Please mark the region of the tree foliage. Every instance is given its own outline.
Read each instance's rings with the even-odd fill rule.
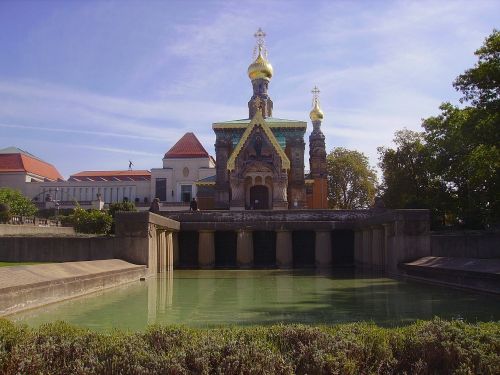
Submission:
[[[484,108],[500,109],[500,31],[494,29],[492,34],[487,37],[482,47],[475,51],[475,55],[478,56],[478,61],[473,68],[467,70],[455,80],[454,87],[464,95],[461,101],[469,101],[474,106]]]
[[[3,187],[5,188],[0,188],[0,203],[8,205],[10,209],[10,213],[13,215],[30,216],[34,216],[37,211],[37,208],[30,199],[24,196],[20,191],[10,188]]]
[[[362,153],[339,147],[331,151],[327,158],[328,182],[328,198],[330,207],[338,209],[348,209],[365,208],[371,206],[373,203],[376,191],[376,174],[369,164],[368,158]]]
[[[422,124],[424,131],[420,133],[405,131],[397,132],[395,142],[396,148],[379,148],[380,164],[384,178],[382,188],[384,201],[387,207],[396,208],[431,208],[435,217],[440,223],[459,224],[468,228],[479,228],[491,226],[500,223],[500,33],[495,30],[476,53],[479,57],[478,63],[456,79],[453,86],[464,94],[461,102],[470,102],[472,106],[461,108],[445,102],[440,106],[441,114],[423,120]]]
[[[383,181],[380,187],[381,194],[386,207],[411,209],[418,208],[428,208],[433,210],[433,219],[443,221],[446,204],[445,187],[443,183],[433,172],[433,163],[430,157],[429,150],[425,142],[425,133],[405,129],[396,132],[394,140],[395,148],[378,147],[380,165],[383,175]]]

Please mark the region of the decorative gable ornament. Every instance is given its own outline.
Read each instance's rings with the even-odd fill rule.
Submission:
[[[249,139],[251,135],[255,128],[260,127],[268,139],[272,146],[279,156],[281,161],[281,169],[288,171],[290,168],[290,161],[278,142],[272,131],[267,123],[263,117],[261,110],[257,110],[250,122],[242,136],[228,160],[227,165],[227,169],[232,172],[235,168],[237,158],[246,143]]]

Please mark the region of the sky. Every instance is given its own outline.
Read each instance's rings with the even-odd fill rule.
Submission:
[[[268,57],[275,71],[268,91],[274,103],[273,117],[308,121],[306,142],[312,128],[309,118],[313,86],[321,89],[320,99],[325,116],[322,126],[328,151],[338,146],[364,152],[373,167],[378,163],[377,146],[391,146],[395,131],[406,128],[419,131],[422,119],[439,113],[439,105],[446,100],[458,105],[460,95],[452,87],[453,79],[476,63],[475,51],[494,28],[500,28],[500,1],[258,1],[122,1],[20,1],[0,0],[0,147],[16,146],[54,164],[65,177],[82,170],[108,170],[127,169],[129,160],[133,161],[135,169],[161,168],[163,154],[186,132],[194,132],[208,151],[213,155],[215,138],[211,125],[215,122],[248,117],[247,103],[253,93],[246,73],[255,45],[254,33],[260,26],[265,32]]]

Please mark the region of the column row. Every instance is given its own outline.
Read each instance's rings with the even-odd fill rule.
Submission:
[[[266,231],[253,231],[249,230],[225,231],[200,230],[187,233],[180,233],[183,238],[179,239],[179,234],[174,235],[174,265],[184,267],[195,267],[204,268],[225,267],[229,268],[234,267],[242,268],[269,267],[288,268],[305,266],[326,267],[332,266],[332,242],[331,231],[327,230],[307,231],[292,231],[288,230]]]

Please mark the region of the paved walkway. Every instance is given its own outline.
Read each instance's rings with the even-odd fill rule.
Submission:
[[[43,264],[19,266],[10,266],[0,268],[0,293],[5,292],[6,289],[32,286],[43,283],[73,278],[79,278],[87,276],[92,276],[104,273],[111,273],[144,268],[144,266],[132,264],[122,260],[115,259],[104,260],[71,262]]]
[[[422,258],[415,261],[403,264],[402,267],[405,271],[408,277],[440,284],[498,294],[500,294],[500,259],[459,258],[447,257],[431,257]]]
[[[119,259],[57,263],[4,267],[0,268],[0,316],[11,314],[23,310],[80,296],[133,281],[137,281],[145,275],[146,270],[144,265],[135,265]]]
[[[453,271],[459,271],[476,273],[481,274],[500,275],[500,259],[489,259],[467,258],[437,257],[428,256],[417,260],[413,262],[406,263],[405,265],[419,268],[438,269]]]

